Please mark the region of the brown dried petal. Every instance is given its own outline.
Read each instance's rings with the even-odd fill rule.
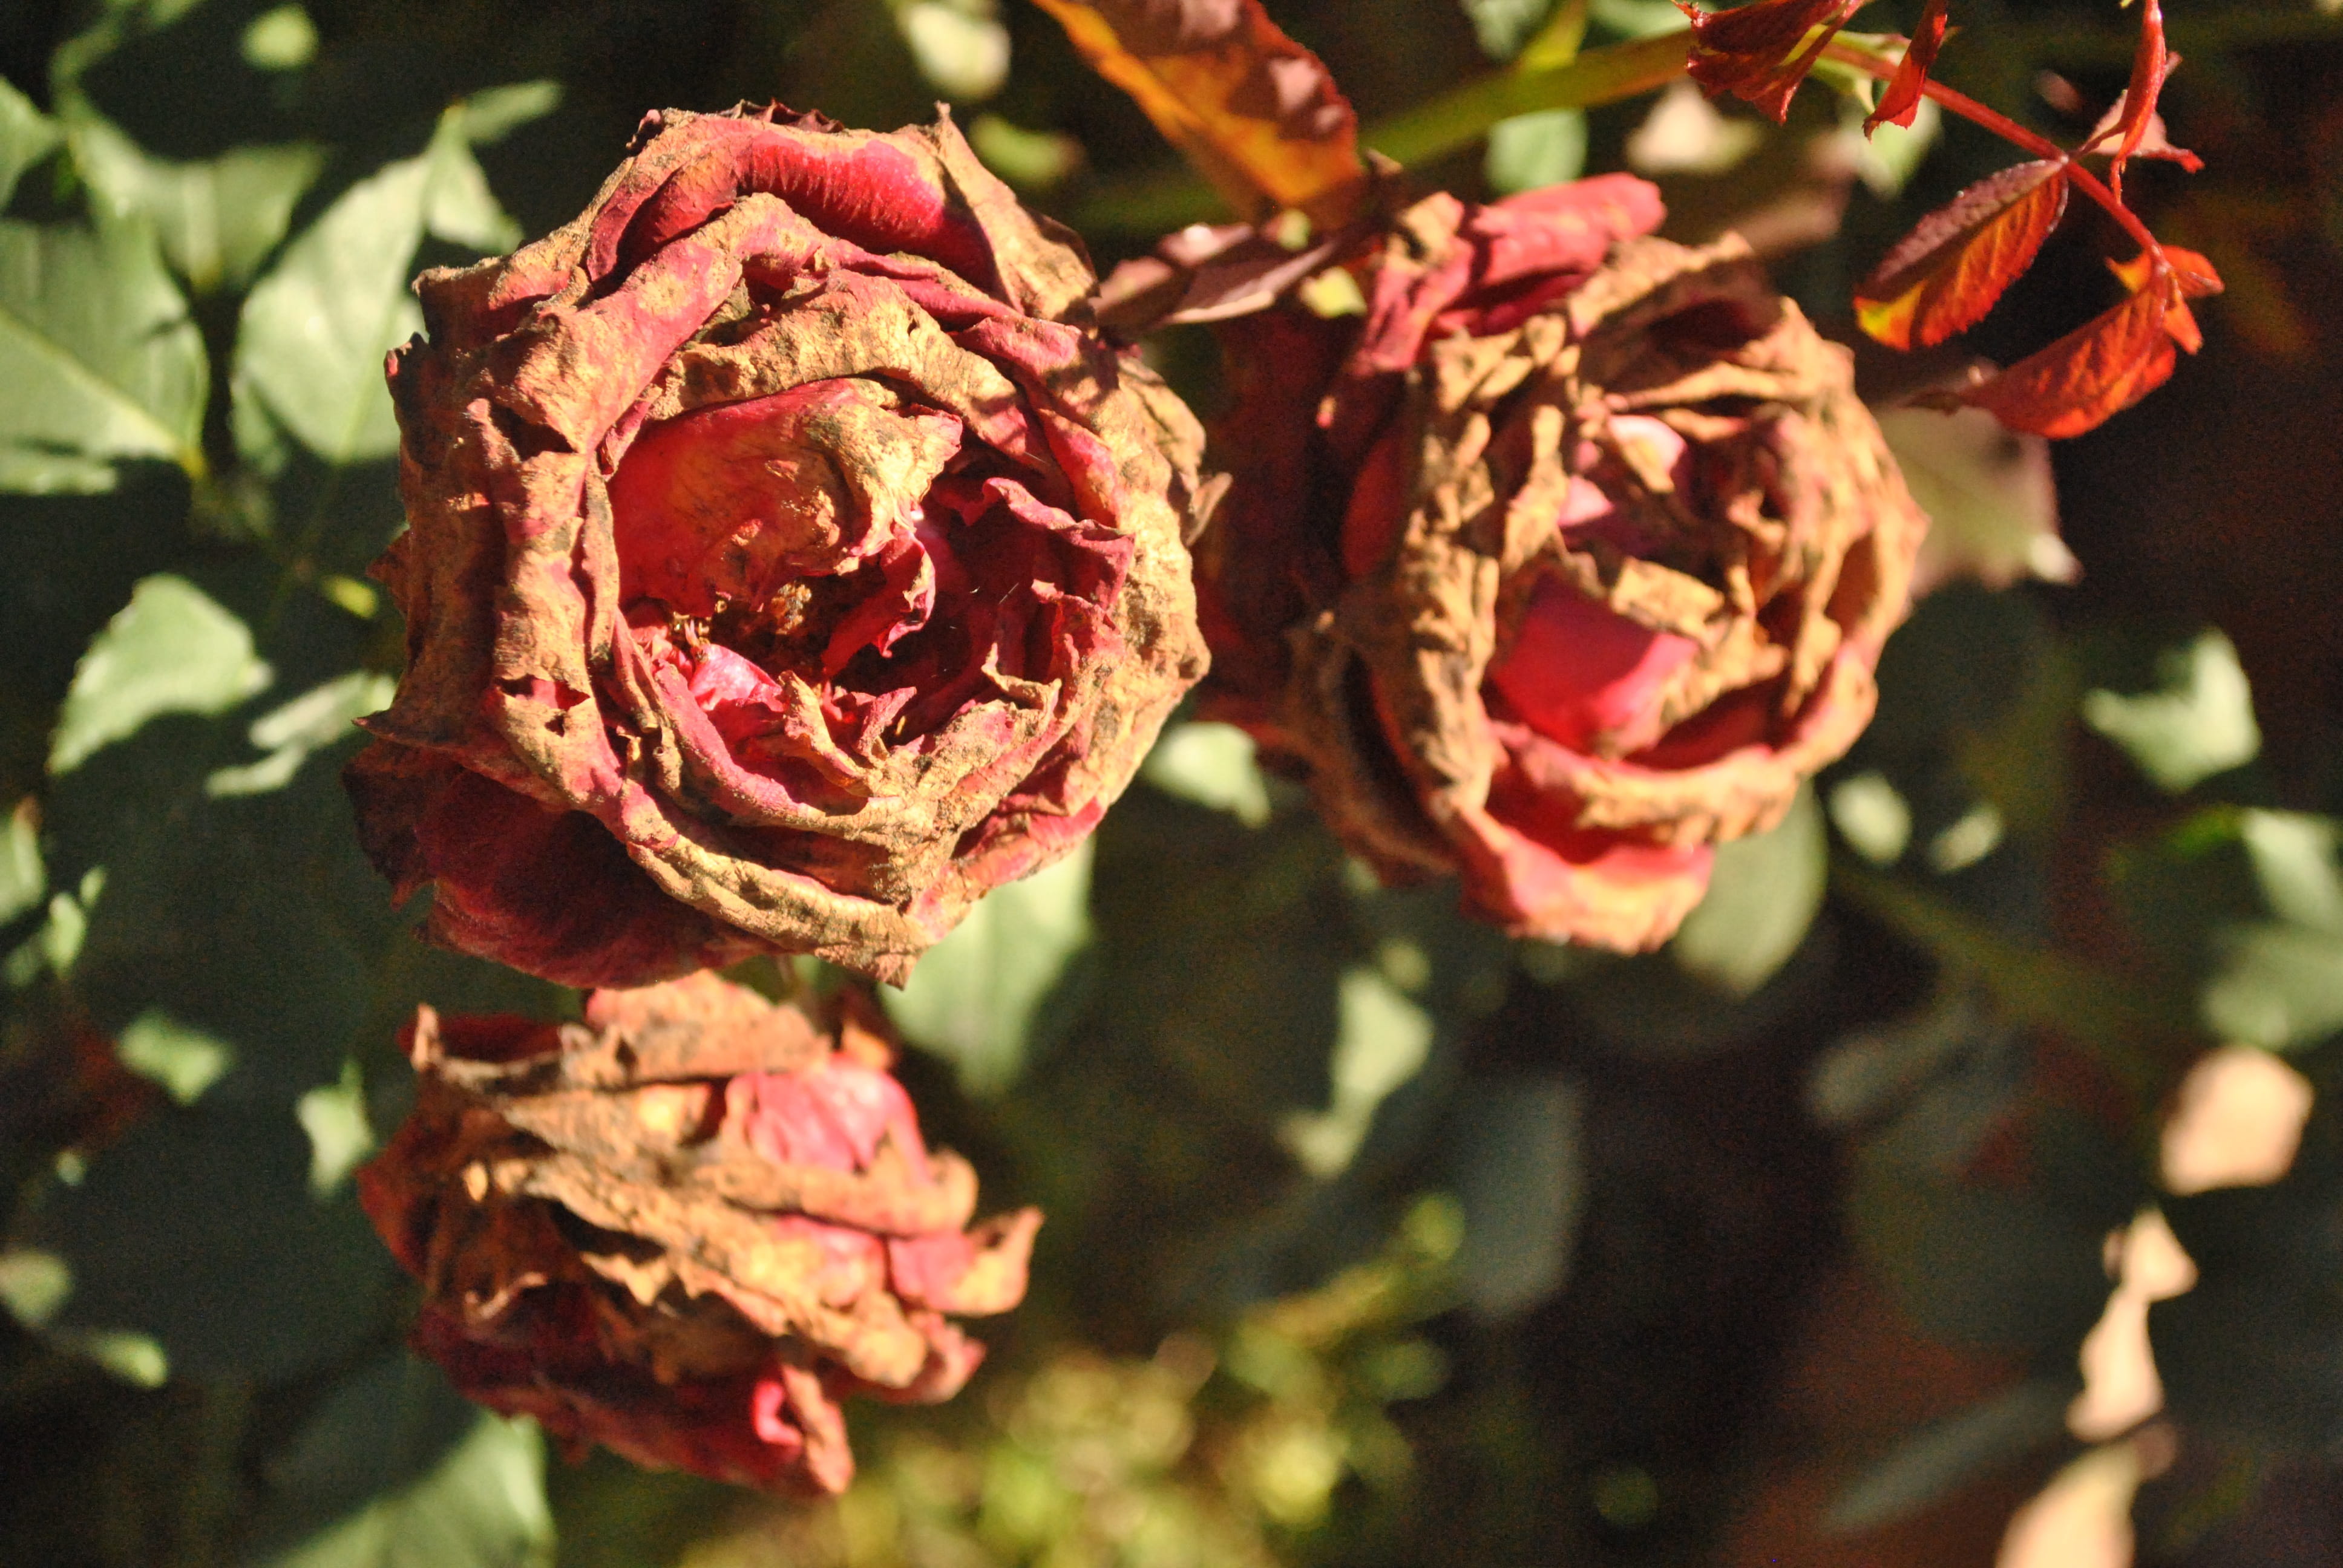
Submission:
[[[1877,653],[1906,609],[1913,559],[1926,526],[1852,387],[1850,359],[1775,293],[1739,240],[1697,249],[1629,238],[1595,271],[1532,263],[1489,287],[1490,222],[1438,196],[1419,206],[1373,280],[1376,307],[1363,330],[1281,313],[1226,327],[1240,398],[1226,425],[1236,479],[1222,513],[1233,526],[1200,556],[1216,708],[1303,769],[1339,834],[1389,879],[1460,872],[1473,909],[1517,933],[1635,950],[1663,942],[1705,890],[1710,845],[1775,824],[1805,776],[1841,754],[1870,719]]]
[[[427,1293],[416,1337],[469,1395],[505,1412],[531,1413],[574,1444],[602,1442],[635,1459],[778,1491],[840,1490],[852,1473],[835,1400],[849,1392],[928,1402],[955,1393],[983,1353],[941,1315],[999,1313],[1020,1301],[1039,1212],[1026,1209],[969,1229],[976,1182],[965,1161],[925,1148],[903,1091],[861,1051],[841,1050],[800,1011],[704,974],[641,990],[595,992],[579,1025],[418,1013],[407,1042],[422,1080],[416,1112],[359,1180],[366,1210]]]
[[[1182,538],[1195,521],[1201,433],[1174,395],[1089,325],[1090,268],[1071,236],[1021,209],[948,121],[880,136],[775,112],[659,116],[579,219],[510,256],[418,283],[429,332],[392,357],[408,529],[377,566],[407,620],[409,668],[348,778],[368,853],[405,894],[432,887],[431,938],[571,985],[638,985],[762,951],[813,952],[894,981],[989,889],[1046,866],[1077,845],[1128,782],[1161,722],[1204,667]]]

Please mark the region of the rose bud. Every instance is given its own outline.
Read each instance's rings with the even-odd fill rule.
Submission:
[[[810,952],[894,981],[987,890],[1061,858],[1094,827],[1204,663],[1182,536],[1195,508],[1200,428],[1150,370],[1087,326],[1091,268],[1069,233],[1022,210],[948,121],[880,136],[771,111],[649,116],[634,152],[576,222],[508,256],[419,280],[427,332],[390,356],[408,528],[376,566],[407,619],[408,668],[348,777],[367,851],[401,894],[433,887],[428,938],[569,985],[643,984],[760,951]]]
[[[1216,438],[1234,481],[1199,560],[1200,596],[1215,663],[1210,711],[1248,726],[1269,755],[1302,770],[1343,842],[1390,881],[1459,873],[1470,910],[1516,934],[1637,951],[1664,941],[1704,893],[1715,843],[1774,825],[1807,774],[1841,755],[1870,719],[1881,645],[1907,609],[1909,575],[1926,526],[1852,385],[1851,355],[1822,340],[1734,237],[1699,250],[1640,236],[1661,217],[1656,192],[1628,176],[1608,176],[1473,209],[1438,195],[1409,209],[1365,273],[1366,315],[1329,320],[1287,307],[1222,327],[1235,398]]]
[[[425,1294],[412,1340],[468,1396],[504,1413],[531,1415],[576,1451],[598,1442],[639,1463],[783,1493],[842,1492],[854,1473],[839,1400],[858,1392],[897,1402],[940,1402],[959,1391],[983,1355],[945,1316],[1001,1313],[1019,1302],[1040,1212],[1026,1209],[970,1229],[976,1181],[965,1161],[925,1147],[908,1096],[887,1070],[892,1053],[850,1010],[825,1035],[800,1011],[704,973],[649,989],[591,992],[582,1024],[548,1025],[512,1016],[447,1017],[422,1007],[405,1040],[421,1077],[416,1110],[358,1180],[363,1208]]]

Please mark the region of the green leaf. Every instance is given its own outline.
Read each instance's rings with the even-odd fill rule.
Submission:
[[[1463,1293],[1480,1315],[1500,1320],[1518,1317],[1549,1299],[1564,1285],[1588,1191],[1584,1139],[1586,1094],[1583,1084],[1564,1076],[1486,1079],[1466,1093],[1459,1114],[1470,1131],[1456,1180],[1465,1223],[1457,1265]]]
[[[1492,187],[1503,196],[1574,180],[1584,169],[1587,146],[1587,129],[1584,112],[1559,108],[1502,120],[1491,129],[1485,162],[1486,176]]]
[[[1875,769],[1840,780],[1830,791],[1827,809],[1830,819],[1851,846],[1874,866],[1888,867],[1900,859],[1909,844],[1913,829],[1911,807],[1891,781]]]
[[[1042,1002],[1091,938],[1088,908],[1093,844],[1087,840],[1062,860],[1031,877],[996,890],[977,904],[959,927],[920,959],[909,982],[900,990],[882,990],[882,1000],[891,1019],[909,1039],[951,1060],[970,1093],[990,1094],[1006,1088],[1021,1072]]]
[[[181,1105],[192,1104],[234,1064],[235,1048],[182,1022],[157,1008],[143,1013],[122,1030],[116,1040],[116,1055],[126,1068],[164,1088]]]
[[[295,71],[307,65],[315,57],[319,41],[315,25],[299,4],[285,4],[256,15],[246,27],[240,41],[240,55],[255,69],[267,71]]]
[[[260,793],[286,787],[311,755],[337,744],[361,738],[355,721],[387,708],[396,689],[396,681],[379,672],[355,670],[324,683],[256,720],[248,733],[252,745],[269,754],[256,762],[213,770],[206,779],[206,793],[216,798]]]
[[[74,1282],[74,1293],[55,1320],[57,1329],[143,1334],[159,1344],[175,1373],[277,1381],[319,1367],[350,1352],[387,1324],[395,1268],[347,1193],[324,1203],[312,1196],[309,1141],[285,1107],[236,1103],[216,1091],[199,1106],[153,1112],[91,1158],[78,1185],[50,1187],[30,1218],[25,1240],[65,1260]]]
[[[39,845],[35,802],[29,798],[20,802],[0,827],[0,926],[5,926],[39,905],[46,892],[46,873]]]
[[[494,199],[469,146],[475,136],[500,135],[530,114],[550,107],[554,95],[534,86],[504,90],[476,117],[458,104],[444,114],[429,146],[418,156],[392,163],[347,190],[287,246],[276,267],[254,287],[244,307],[232,373],[236,438],[248,459],[270,467],[282,461],[273,434],[280,427],[327,462],[338,465],[389,457],[398,449],[398,431],[382,371],[384,355],[422,328],[421,312],[408,287],[416,254],[427,234],[484,251],[506,248],[518,240],[518,228]]]
[[[2077,1390],[2070,1382],[2036,1377],[1915,1432],[1842,1492],[1824,1514],[1823,1529],[1833,1534],[1858,1534],[1910,1516],[1990,1471],[2024,1457],[2064,1434],[2066,1411]]]
[[[1553,5],[1552,0],[1462,0],[1462,6],[1472,24],[1483,51],[1495,60],[1512,60],[1545,19]]]
[[[2343,827],[2328,817],[2247,809],[2237,813],[2237,832],[2263,897],[2272,913],[2286,922],[2343,936],[2343,872],[2338,866],[2338,840],[2343,840]]]
[[[894,7],[897,26],[923,78],[939,92],[957,103],[980,100],[995,95],[1005,82],[1010,64],[1011,40],[1006,27],[991,14],[991,6],[969,0],[898,0]]]
[[[1354,1158],[1383,1101],[1417,1074],[1428,1058],[1435,1030],[1431,1017],[1386,977],[1373,969],[1357,966],[1342,973],[1338,987],[1338,1027],[1329,1063],[1331,1102],[1324,1110],[1292,1113],[1280,1128],[1281,1140],[1306,1171],[1322,1180],[1339,1174]],[[1415,964],[1428,964],[1418,950]]]
[[[2207,630],[2185,648],[2167,655],[2159,662],[2160,690],[2133,697],[2102,689],[2087,693],[2081,709],[2085,722],[2124,749],[2149,779],[2169,793],[2183,793],[2206,779],[2251,761],[2259,752],[2260,735],[2252,709],[2248,684],[2229,638],[2217,630]]]
[[[172,713],[216,714],[236,706],[266,687],[273,676],[268,665],[257,657],[246,624],[186,579],[166,573],[144,579],[135,588],[130,603],[109,621],[83,657],[63,705],[52,742],[49,767],[52,776],[66,775],[104,747],[126,739],[155,718]]]
[[[331,1195],[377,1145],[366,1110],[365,1084],[356,1060],[346,1060],[337,1082],[308,1091],[295,1102],[295,1117],[312,1142],[311,1191],[320,1198]]]
[[[437,1367],[408,1352],[395,1352],[370,1359],[327,1389],[290,1436],[263,1459],[260,1466],[261,1501],[246,1538],[246,1563],[266,1563],[320,1541],[377,1503],[412,1491],[442,1467],[486,1417],[459,1395]]]
[[[2123,1158],[2095,1129],[2083,1133],[2043,1118],[2029,1125],[2032,1171],[2024,1186],[1983,1185],[1963,1178],[1966,1157],[1994,1126],[1994,1111],[2009,1086],[1983,1070],[1940,1079],[1859,1152],[1847,1201],[1849,1229],[1858,1250],[1918,1329],[1938,1340],[2070,1358],[2101,1313],[2111,1285],[2101,1261],[2105,1235],[2137,1211],[2139,1185]]]
[[[2220,1039],[2279,1050],[2317,1042],[2343,1029],[2343,940],[2332,932],[2290,924],[2270,923],[2238,927],[2216,937],[2214,969],[2199,997],[2205,1026]]]
[[[562,101],[562,86],[554,80],[537,80],[486,89],[474,94],[457,106],[458,127],[464,140],[476,146],[497,143],[518,127],[552,113]]]
[[[545,1498],[543,1441],[533,1422],[498,1418],[484,1412],[476,1414],[468,1432],[426,1473],[290,1550],[246,1560],[255,1568],[551,1568],[555,1529]],[[362,1415],[370,1421],[379,1412],[368,1409]]]
[[[1141,777],[1153,787],[1197,805],[1229,813],[1250,828],[1266,824],[1272,811],[1266,782],[1256,763],[1254,742],[1241,728],[1222,723],[1189,722],[1169,728],[1151,750],[1141,768]]]
[[[127,1331],[93,1331],[64,1329],[48,1336],[65,1348],[89,1359],[112,1375],[133,1387],[151,1390],[162,1387],[171,1376],[170,1362],[162,1346],[149,1335]]]
[[[22,174],[46,156],[59,143],[60,133],[53,121],[42,113],[31,100],[5,80],[0,78],[0,208],[5,208]]]
[[[72,1293],[72,1276],[69,1265],[55,1254],[31,1248],[12,1248],[0,1251],[0,1304],[19,1324],[36,1330],[49,1322]]]
[[[1690,975],[1733,996],[1749,996],[1772,977],[1795,951],[1821,906],[1827,879],[1827,844],[1821,813],[1808,787],[1802,788],[1785,820],[1770,831],[1718,846],[1709,892],[1684,923],[1669,950],[1677,966]]]
[[[990,112],[977,116],[967,128],[970,143],[987,167],[1021,193],[1039,194],[1059,186],[1081,166],[1085,155],[1081,142],[1062,133],[1027,129]]]
[[[167,274],[151,223],[100,203],[90,226],[0,221],[0,491],[96,493],[115,487],[116,464],[143,457],[172,462],[194,476],[205,471],[198,441],[209,376],[202,339]]]
[[[115,126],[83,104],[65,119],[76,165],[94,188],[116,206],[143,214],[155,224],[166,257],[197,294],[244,287],[285,236],[295,206],[325,166],[325,150],[307,144],[237,147],[215,159],[182,163],[148,154]]]

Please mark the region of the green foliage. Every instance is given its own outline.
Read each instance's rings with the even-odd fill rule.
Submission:
[[[0,927],[4,927],[39,904],[46,894],[46,873],[40,849],[35,816],[29,800],[19,804],[0,827]]]
[[[201,338],[165,267],[154,228],[146,218],[100,205],[86,224],[39,224],[0,218],[0,490],[85,493],[112,488],[121,464],[141,458],[173,463],[196,475],[206,467],[198,439],[209,378]]]
[[[1587,1194],[1584,1086],[1569,1078],[1544,1074],[1486,1079],[1471,1085],[1462,1109],[1476,1133],[1462,1152],[1455,1178],[1464,1234],[1457,1259],[1458,1288],[1477,1313],[1496,1322],[1516,1318],[1553,1298],[1566,1283]]]
[[[116,1054],[125,1067],[163,1088],[173,1100],[183,1105],[195,1103],[234,1063],[233,1047],[180,1023],[160,1010],[149,1010],[124,1027],[116,1040]]]
[[[1182,723],[1169,727],[1142,765],[1141,777],[1155,788],[1200,806],[1228,812],[1251,828],[1266,824],[1272,811],[1266,780],[1255,764],[1253,741],[1243,731],[1230,724]]]
[[[254,1568],[548,1568],[553,1562],[553,1523],[543,1497],[544,1454],[541,1439],[532,1425],[475,1412],[468,1432],[430,1471],[402,1488],[376,1493],[359,1512],[291,1551],[253,1559]],[[372,1435],[379,1412],[364,1412]]]
[[[2219,631],[2208,631],[2161,661],[2159,690],[2136,696],[2101,689],[2087,693],[2081,712],[2086,722],[2120,747],[2152,781],[2168,792],[2183,793],[2210,777],[2251,761],[2259,751],[2261,737],[2252,709],[2249,689],[2233,645]]]
[[[1498,193],[1510,194],[1575,179],[1584,168],[1586,153],[1586,120],[1583,113],[1563,108],[1512,117],[1492,127],[1486,163],[1488,182]]]
[[[46,156],[57,144],[61,136],[55,125],[29,98],[5,81],[0,81],[0,209],[5,209],[22,175]]]
[[[2218,1189],[2163,1201],[2163,1213],[2199,1272],[2195,1289],[2151,1307],[2147,1327],[2174,1413],[2209,1433],[2282,1454],[2331,1454],[2343,1435],[2343,1251],[2335,1221],[2343,1195],[2343,1154],[2334,1107],[2322,1092],[2291,1172],[2272,1186]]]
[[[215,715],[235,707],[269,685],[274,672],[256,655],[250,632],[244,623],[182,577],[165,575],[146,579],[135,589],[130,602],[89,645],[57,718],[48,765],[52,776],[66,776],[103,748],[130,738],[149,721],[168,714]]]
[[[61,1258],[70,1271],[72,1292],[50,1322],[56,1329],[137,1333],[156,1342],[173,1372],[202,1378],[245,1376],[274,1381],[330,1366],[380,1330],[360,1302],[385,1312],[393,1267],[348,1196],[323,1204],[311,1196],[311,1148],[298,1123],[280,1108],[237,1103],[222,1086],[193,1108],[155,1112],[90,1161],[75,1184],[57,1183],[35,1206],[25,1232],[30,1241]]]
[[[2343,888],[2325,700],[2282,653],[2335,584],[2265,590],[2267,539],[2225,512],[2189,524],[2238,541],[2201,583],[2152,575],[2173,542],[2072,477],[2131,464],[2161,484],[2197,463],[2266,498],[2308,457],[2118,426],[2074,456],[2064,511],[2089,573],[2075,595],[2040,450],[1917,408],[1884,421],[1936,527],[1930,592],[1888,650],[1878,722],[1775,830],[1721,849],[1710,895],[1664,951],[1632,959],[1513,943],[1459,914],[1453,885],[1376,890],[1233,727],[1175,723],[1091,847],[987,900],[884,1004],[926,1052],[902,1065],[932,1131],[980,1165],[987,1202],[1048,1208],[1029,1306],[992,1327],[984,1381],[945,1408],[855,1412],[864,1477],[835,1509],[779,1505],[601,1458],[548,1481],[536,1430],[481,1414],[398,1343],[411,1299],[356,1206],[352,1171],[397,1124],[411,1081],[393,1041],[415,1006],[569,1016],[573,995],[417,944],[355,845],[336,774],[393,688],[399,629],[358,574],[397,522],[382,355],[419,327],[411,274],[511,245],[578,208],[646,107],[780,97],[862,119],[981,99],[970,138],[1022,190],[1129,249],[1212,207],[1030,11],[963,0],[617,10],[594,23],[497,4],[427,7],[105,0],[35,80],[0,83],[0,1493],[5,1562],[525,1568],[650,1564],[1691,1563],[1777,1512],[1763,1408],[1805,1335],[1860,1342],[1871,1324],[1807,1326],[1816,1289],[1848,1252],[1924,1335],[2024,1370],[2003,1394],[1891,1435],[1863,1385],[1835,1391],[1864,1432],[1830,1435],[1829,1522],[1856,1540],[2056,1440],[2082,1338],[2107,1302],[2106,1235],[2157,1202],[2202,1275],[2150,1315],[2157,1364],[2186,1441],[2323,1464],[2343,1426],[2331,1091],[2343,1008]],[[1682,53],[1667,2],[1276,3],[1356,95],[1367,141],[1475,197],[1610,166]],[[2194,1053],[2221,1039],[2285,1050],[2323,1089],[2303,1159],[2275,1188],[2159,1196],[2149,1179],[2161,1109]],[[1871,230],[1990,171],[1926,127],[1865,148],[1845,236],[1780,262],[1793,292],[1835,302],[1893,236]],[[2045,69],[2104,104],[2126,59],[2113,10],[1976,26],[1946,56],[1963,89],[2033,119]],[[2172,23],[2198,90],[2240,125],[2264,111],[2243,37],[2302,42],[2318,15],[2227,6]],[[1757,189],[1835,132],[1839,105],[1763,131],[1725,182]],[[2215,301],[2200,373],[2313,387],[2319,363],[2240,373]],[[1214,374],[1194,341],[1149,345],[1211,408]],[[2209,629],[2150,668],[2176,615]],[[0,24],[13,71],[45,23]]]
[[[1732,997],[1747,997],[1775,975],[1795,951],[1822,906],[1826,877],[1826,844],[1822,815],[1811,789],[1801,789],[1784,822],[1769,831],[1719,847],[1709,891],[1673,939],[1669,951],[1677,968]]]
[[[296,206],[324,167],[325,150],[310,144],[236,148],[216,159],[184,162],[162,159],[146,153],[115,126],[78,103],[66,120],[75,165],[102,201],[141,215],[154,225],[167,262],[198,296],[246,286],[286,235]]]
[[[881,993],[886,1010],[909,1039],[951,1060],[965,1089],[981,1095],[1008,1088],[1021,1072],[1046,1001],[1090,937],[1088,906],[1092,848],[1087,840],[1057,864],[989,897],[924,957],[903,989]]]
[[[389,165],[348,189],[295,242],[246,299],[232,377],[238,445],[246,459],[266,468],[283,463],[277,430],[289,431],[310,453],[337,465],[387,457],[397,449],[397,429],[382,374],[383,355],[421,329],[421,310],[407,288],[417,250],[427,236],[479,250],[502,250],[518,242],[518,230],[492,196],[471,147],[553,108],[557,95],[534,85],[499,90],[478,106],[461,103],[447,110],[424,153]]]
[[[2065,1432],[2065,1412],[2077,1391],[2066,1380],[2036,1379],[2024,1382],[1912,1434],[1835,1498],[1824,1520],[1833,1533],[1857,1534],[1916,1514],[1976,1479],[2049,1444]]]

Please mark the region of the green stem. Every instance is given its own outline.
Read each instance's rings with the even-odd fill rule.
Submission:
[[[1362,142],[1405,165],[1420,164],[1471,145],[1504,119],[1540,110],[1590,107],[1654,90],[1684,73],[1691,35],[1687,28],[1590,50],[1567,64],[1543,70],[1497,72],[1363,129]],[[1101,187],[1072,216],[1078,227],[1123,232],[1154,232],[1226,215],[1206,186],[1185,168],[1164,168]],[[2208,17],[2172,19],[2167,35],[2176,51],[2206,55],[2296,41],[2343,37],[2343,17],[2239,5]],[[2109,29],[2080,33],[2070,24],[2008,25],[2004,46],[2026,58],[2084,63],[2128,60],[2135,44],[2131,34]],[[2041,157],[2064,156],[2050,143],[1977,102],[1931,81],[1929,96]],[[2072,172],[2077,186],[2146,244],[2145,232],[2097,178],[2078,167]],[[1839,40],[1831,46],[1832,56],[1876,75],[1892,74],[1895,61],[1883,61]]]
[[[2005,1014],[2018,1023],[2056,1032],[2092,1056],[2146,1104],[2153,1104],[2171,1087],[2187,1062],[2210,1043],[2195,1026],[2193,1000],[2128,976],[2114,974],[2054,948],[2019,941],[1941,897],[1904,881],[1834,861],[1830,887],[1838,897],[1981,985]]]
[[[1473,143],[1502,120],[1541,110],[1590,107],[1653,91],[1684,73],[1691,33],[1685,29],[1583,52],[1568,63],[1540,70],[1497,72],[1362,130],[1361,142],[1404,165],[1420,164]],[[1152,233],[1226,216],[1224,208],[1195,175],[1183,166],[1161,169],[1101,187],[1071,216],[1077,229]]]
[[[1684,73],[1692,35],[1685,29],[1588,51],[1565,65],[1542,70],[1497,73],[1469,84],[1363,130],[1362,141],[1404,165],[1424,162],[1473,143],[1503,120],[1541,110],[1586,108],[1653,91]]]

